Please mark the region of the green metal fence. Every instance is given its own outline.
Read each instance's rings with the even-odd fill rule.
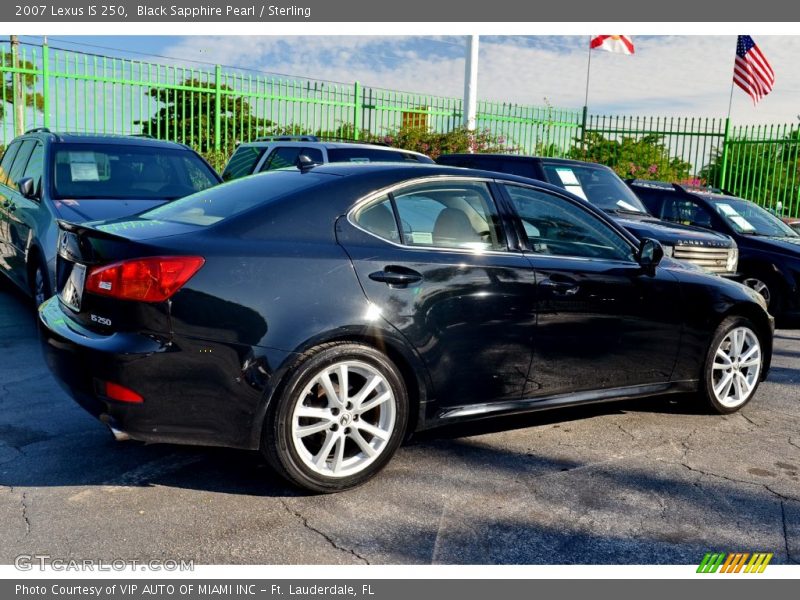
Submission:
[[[460,126],[463,120],[462,99],[419,94],[328,81],[278,77],[221,67],[188,67],[183,64],[163,64],[77,52],[53,47],[22,44],[16,47],[0,44],[0,99],[2,144],[8,143],[18,130],[44,126],[59,131],[102,133],[142,133],[186,143],[222,161],[237,143],[272,133],[313,133],[323,137],[356,139],[384,136],[403,127],[418,127],[444,133]],[[623,177],[669,180],[723,188],[791,216],[800,214],[800,133],[795,125],[734,126],[725,118],[648,117],[598,115],[579,110],[479,101],[476,127],[490,132],[506,151],[591,160],[611,166]],[[18,118],[15,104],[25,106]]]

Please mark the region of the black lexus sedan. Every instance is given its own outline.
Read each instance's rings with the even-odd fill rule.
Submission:
[[[639,241],[600,210],[560,188],[524,178],[434,165],[330,165],[247,176],[130,218],[85,226],[61,222],[56,296],[39,308],[47,364],[78,402],[119,435],[145,441],[212,445],[261,450],[277,471],[294,484],[319,492],[339,491],[365,482],[386,464],[407,433],[460,421],[577,404],[690,391],[717,413],[735,412],[750,400],[770,367],[773,326],[762,297],[751,289],[665,258],[658,241]]]
[[[778,217],[751,201],[724,194],[698,189],[688,189],[676,184],[635,180],[627,183],[654,214],[666,220],[698,226],[729,235],[735,239],[740,251],[739,266],[740,280],[760,293],[767,301],[769,312],[776,317],[780,325],[796,325],[800,320],[800,234]]]

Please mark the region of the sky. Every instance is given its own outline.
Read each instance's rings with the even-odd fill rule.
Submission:
[[[366,86],[455,97],[463,96],[466,40],[463,36],[114,36],[52,36],[49,45],[102,54],[132,57],[153,62],[188,63],[192,60],[263,72],[349,83],[357,80]],[[589,112],[631,115],[718,117],[728,114],[736,39],[734,35],[678,36],[632,36],[637,51],[633,57],[598,51],[592,53],[589,93]],[[483,36],[480,40],[478,95],[479,99],[562,108],[580,108],[585,100],[589,36]],[[797,123],[800,112],[800,69],[796,66],[800,50],[800,36],[753,36],[777,73],[774,91],[754,107],[750,98],[738,88],[734,89],[731,116],[735,124],[772,123]],[[41,38],[22,36],[23,41],[40,42]]]

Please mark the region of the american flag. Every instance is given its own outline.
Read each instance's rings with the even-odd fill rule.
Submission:
[[[735,84],[752,97],[754,105],[771,91],[774,85],[774,71],[765,57],[753,40],[748,34],[738,36],[733,79]]]

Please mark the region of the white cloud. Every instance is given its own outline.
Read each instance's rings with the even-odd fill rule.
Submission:
[[[168,55],[302,77],[349,83],[357,80],[369,86],[460,98],[463,91],[464,64],[461,37],[417,38],[410,36],[221,36],[217,37],[188,37],[164,52]],[[735,36],[664,36],[634,38],[637,54],[630,56],[593,52],[589,104],[591,112],[690,117],[724,117],[727,112],[734,57]],[[540,105],[546,100],[555,107],[576,108],[584,104],[588,41],[586,36],[540,38],[488,38],[481,43],[479,93],[481,99]],[[734,123],[796,122],[800,107],[800,71],[796,67],[796,58],[800,52],[800,36],[759,36],[755,39],[776,70],[776,89],[754,108],[748,96],[737,88],[734,92],[732,116]]]

